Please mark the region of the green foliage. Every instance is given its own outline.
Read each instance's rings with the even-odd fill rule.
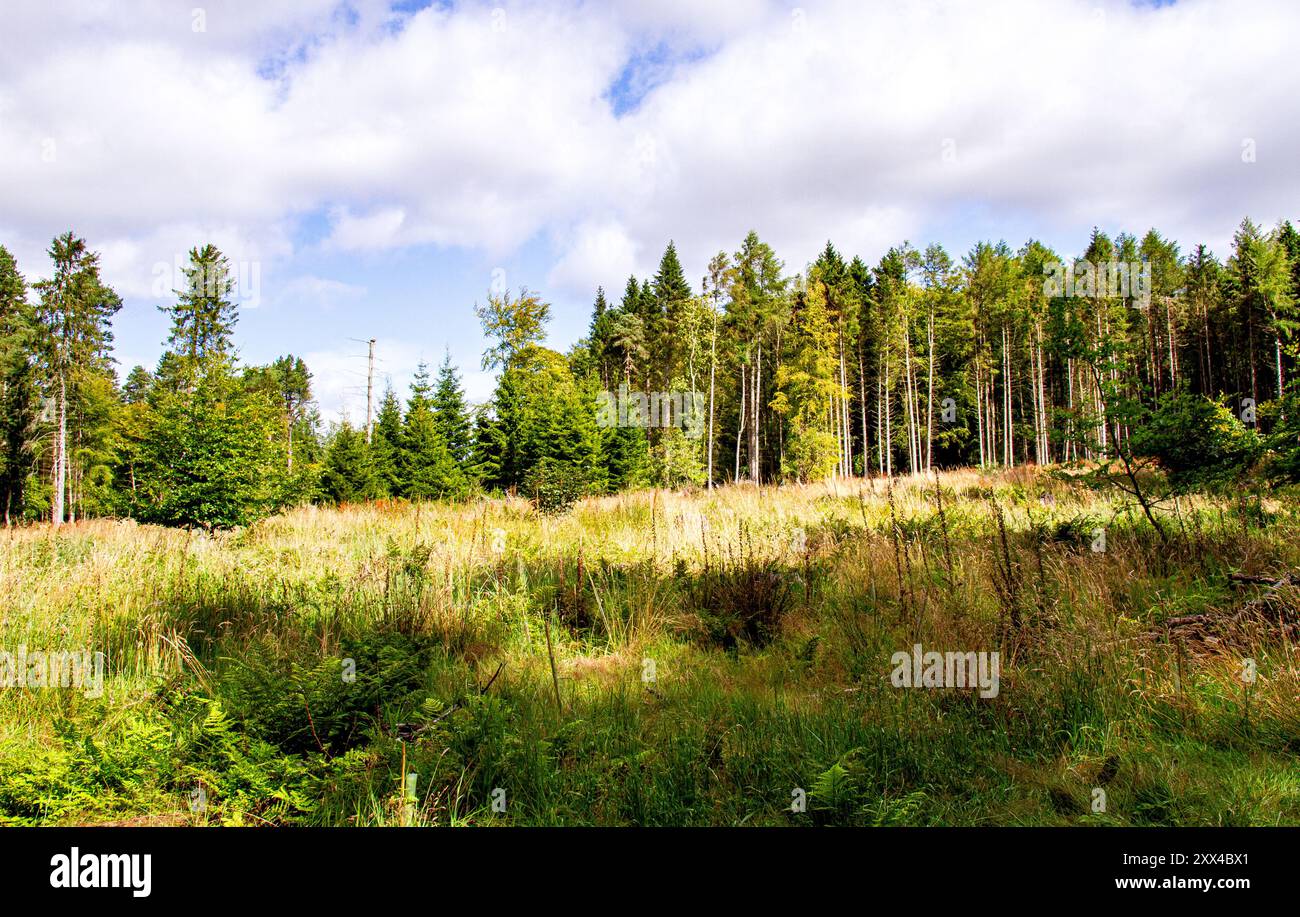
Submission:
[[[566,482],[587,481],[587,491],[604,488],[600,430],[596,424],[594,379],[584,383],[575,380],[563,356],[542,348],[531,348],[521,353],[502,375],[489,416],[482,419],[478,433],[478,445],[489,484],[502,487],[519,487],[529,482],[529,474],[549,460],[546,473],[553,479],[559,473]]]
[[[26,283],[10,253],[0,245],[0,516],[6,524],[22,518],[25,506],[27,479],[34,462],[34,449],[31,441],[39,400],[36,377],[28,355],[35,338],[34,314],[26,299]]]
[[[367,756],[357,753],[328,758],[322,755],[297,756],[280,753],[273,745],[246,735],[227,715],[219,701],[181,691],[160,699],[111,731],[94,736],[77,722],[62,719],[55,723],[58,745],[22,762],[0,762],[0,824],[21,825],[95,821],[134,814],[141,806],[165,798],[174,813],[186,812],[188,821],[233,826],[252,824],[291,824],[306,819],[341,781],[354,782],[362,777]]]
[[[423,690],[433,651],[431,641],[377,631],[345,642],[337,656],[313,657],[309,647],[303,647],[304,660],[271,643],[255,644],[239,659],[230,661],[220,683],[220,692],[229,714],[250,734],[288,753],[315,751],[336,755],[367,740],[385,704],[402,704],[411,694]]]
[[[573,503],[595,491],[598,485],[591,471],[578,464],[558,460],[550,456],[544,456],[529,469],[520,485],[520,492],[529,498],[539,510],[550,513],[561,512],[569,508]]]
[[[1185,485],[1196,480],[1223,480],[1239,474],[1259,458],[1262,446],[1259,436],[1228,409],[1202,396],[1185,393],[1163,396],[1154,409],[1145,413],[1132,430],[1131,448],[1136,456],[1157,458],[1176,483]]]
[[[638,425],[619,425],[615,424],[602,428],[601,432],[605,477],[611,490],[615,491],[633,489],[647,485],[650,479],[649,445],[644,428]]]
[[[141,518],[166,524],[222,528],[245,525],[277,510],[285,503],[288,493],[285,448],[278,409],[263,392],[245,386],[218,363],[211,366],[191,393],[161,392],[144,438],[137,475],[135,504]]]
[[[326,498],[336,503],[357,502],[379,498],[388,493],[376,462],[376,451],[366,444],[364,430],[355,430],[346,420],[336,427],[327,445],[321,481],[321,486]]]
[[[482,325],[484,333],[492,344],[483,356],[483,368],[508,367],[525,351],[538,345],[544,337],[544,327],[550,316],[550,305],[524,288],[516,299],[507,292],[490,294],[486,305],[474,307]]]
[[[834,268],[814,270],[805,290],[798,296],[789,336],[790,355],[777,372],[778,391],[772,403],[773,410],[788,421],[789,429],[783,468],[789,477],[806,482],[830,478],[838,462],[838,442],[827,407],[833,397],[844,397],[836,378],[835,333],[828,307],[830,286],[825,275]]]
[[[459,375],[448,353],[439,367],[436,383],[430,403],[437,431],[458,468],[463,470],[470,458],[472,446],[472,426]]]
[[[689,436],[687,431],[675,426],[660,430],[659,441],[653,449],[654,478],[661,486],[676,487],[687,485],[702,485],[706,483],[706,471],[700,456],[700,439]]]
[[[441,426],[429,402],[415,399],[405,418],[401,436],[401,449],[399,467],[402,495],[416,500],[439,499],[463,494],[467,488],[466,478],[444,440]]]
[[[370,450],[382,493],[388,496],[400,496],[403,491],[402,475],[400,465],[402,457],[402,407],[391,385],[386,389],[374,421],[373,436]]]
[[[1276,481],[1291,483],[1300,483],[1300,386],[1293,385],[1286,397],[1272,406],[1271,413],[1276,413],[1276,423],[1266,440],[1269,456],[1266,469],[1269,476]]]
[[[225,361],[232,349],[231,335],[237,320],[237,310],[230,297],[236,285],[228,260],[212,243],[191,249],[188,262],[182,270],[185,278],[185,289],[172,291],[178,296],[175,305],[159,307],[172,321],[168,343],[175,358],[161,366],[159,375],[167,386],[173,388],[187,388],[193,384],[195,377],[214,361]]]
[[[790,576],[776,561],[755,556],[750,545],[746,547],[742,541],[742,547],[724,562],[704,571],[692,584],[695,606],[699,609],[708,641],[729,650],[735,650],[742,644],[759,647],[768,646],[779,634],[782,623],[796,602]]]

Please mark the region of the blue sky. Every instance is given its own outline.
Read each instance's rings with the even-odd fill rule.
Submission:
[[[211,239],[238,265],[258,267],[258,304],[244,309],[236,337],[243,359],[260,363],[291,351],[308,359],[326,417],[364,412],[365,339],[378,339],[379,367],[402,391],[420,358],[436,364],[448,347],[475,399],[487,397],[493,380],[478,370],[483,344],[472,309],[495,281],[539,291],[554,307],[549,342],[563,350],[585,331],[596,285],[617,299],[629,273],[649,274],[672,237],[693,280],[718,249],[732,250],[753,227],[797,273],[828,239],[873,263],[890,244],[943,242],[957,258],[979,239],[1043,239],[1065,255],[1082,249],[1094,224],[1112,233],[1156,227],[1188,248],[1204,240],[1221,253],[1243,215],[1266,225],[1298,216],[1296,78],[1288,40],[1300,31],[1296,5],[1266,0],[1140,4],[1102,0],[917,4],[669,0],[631,5],[585,2],[389,3],[384,0],[294,0],[258,7],[232,0],[146,0],[127,6],[54,0],[6,9],[6,54],[0,61],[0,238],[33,280],[48,269],[42,250],[67,227],[87,237],[126,303],[115,324],[120,362],[154,364],[167,329],[154,289],[156,267]]]

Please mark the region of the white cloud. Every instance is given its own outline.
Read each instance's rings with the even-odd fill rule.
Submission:
[[[328,424],[347,418],[355,426],[364,426],[366,413],[367,369],[366,343],[351,342],[338,348],[310,351],[302,356],[313,375],[312,386],[323,420]],[[398,394],[404,393],[423,354],[417,347],[406,342],[392,339],[378,339],[375,345],[380,361],[375,374],[374,407],[377,411],[386,386],[390,380]]]
[[[272,298],[273,304],[297,307],[301,306],[329,310],[345,304],[356,303],[364,297],[367,291],[365,287],[336,280],[312,275],[301,275],[291,279],[276,291]]]
[[[625,279],[639,268],[637,246],[621,223],[611,220],[585,222],[561,240],[561,248],[565,252],[547,278],[548,285],[584,298],[598,286],[603,286],[609,294],[621,290]]]
[[[1235,3],[1193,0],[1158,9],[1110,0],[897,4],[812,0],[794,6],[750,0],[703,5],[678,0],[613,9],[588,3],[516,3],[501,16],[490,1],[427,9],[403,19],[401,29],[378,0],[342,6],[323,0],[261,5],[207,4],[207,32],[193,33],[189,5],[155,1],[131,6],[66,2],[6,11],[6,56],[0,63],[0,209],[11,250],[39,255],[50,237],[71,225],[103,253],[111,281],[136,294],[152,264],[207,238],[228,238],[233,259],[262,258],[268,272],[294,255],[292,225],[303,214],[330,214],[325,250],[345,254],[431,243],[503,256],[542,234],[559,249],[547,281],[565,290],[620,285],[627,271],[649,272],[667,240],[674,237],[690,277],[698,279],[709,256],[755,228],[796,271],[831,237],[842,250],[873,258],[901,239],[964,238],[972,210],[1017,220],[1042,235],[1081,240],[1092,225],[1140,232],[1152,224],[1185,243],[1224,244],[1242,215],[1270,223],[1295,204],[1300,124],[1292,115],[1298,83],[1288,41],[1300,31],[1300,7],[1278,0]],[[633,55],[665,47],[654,86],[627,116],[615,118],[607,94]],[[1257,162],[1240,159],[1245,139],[1256,142]]]

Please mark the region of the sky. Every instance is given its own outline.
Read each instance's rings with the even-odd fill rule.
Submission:
[[[1300,5],[1291,0],[1139,2],[1100,0],[918,0],[911,2],[720,0],[625,3],[252,0],[6,0],[0,23],[0,237],[30,281],[49,275],[48,242],[68,228],[86,238],[125,304],[114,323],[119,370],[154,365],[163,348],[176,269],[191,247],[213,241],[234,265],[241,316],[234,338],[242,360],[253,365],[293,352],[307,360],[324,417],[364,418],[367,339],[376,338],[378,390],[389,380],[403,394],[420,360],[436,365],[449,351],[474,402],[490,396],[493,378],[479,369],[484,342],[472,308],[493,289],[529,287],[553,305],[548,344],[563,351],[585,333],[597,285],[616,303],[629,275],[651,276],[670,238],[697,287],[709,258],[755,230],[797,274],[827,243],[874,264],[892,244],[941,242],[958,259],[977,241],[1040,239],[1065,256],[1082,251],[1094,226],[1112,234],[1156,228],[1188,249],[1203,241],[1222,256],[1243,216],[1267,226],[1300,216],[1300,79],[1291,46],[1300,29]]]

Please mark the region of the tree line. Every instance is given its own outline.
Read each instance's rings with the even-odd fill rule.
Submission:
[[[1033,239],[1018,249],[982,241],[957,261],[940,245],[891,247],[873,267],[828,245],[802,272],[791,274],[770,247],[751,231],[733,253],[716,253],[697,287],[689,282],[670,241],[652,278],[629,278],[617,305],[597,289],[588,334],[563,354],[543,345],[551,307],[534,291],[495,292],[474,309],[488,343],[482,366],[498,375],[488,403],[470,406],[449,355],[433,373],[422,363],[404,399],[389,386],[371,425],[322,424],[305,362],[290,354],[264,366],[240,366],[231,338],[238,319],[230,261],[212,244],[193,248],[168,313],[172,328],[155,369],[136,366],[120,381],[112,357],[112,320],[123,301],[101,278],[98,255],[70,231],[51,242],[49,279],[28,285],[10,253],[0,246],[0,495],[5,523],[118,515],[175,525],[234,526],[300,502],[462,498],[481,491],[517,491],[545,506],[562,506],[579,496],[649,485],[690,486],[929,472],[938,467],[1096,461],[1146,455],[1182,472],[1267,459],[1283,475],[1300,471],[1296,328],[1300,326],[1300,236],[1288,221],[1267,231],[1244,219],[1223,262],[1201,244],[1188,253],[1153,229],[1140,237],[1094,231],[1083,253],[1065,258]],[[689,403],[704,413],[690,424],[648,416],[645,405]],[[637,395],[636,408],[609,416],[599,407],[611,392]]]

